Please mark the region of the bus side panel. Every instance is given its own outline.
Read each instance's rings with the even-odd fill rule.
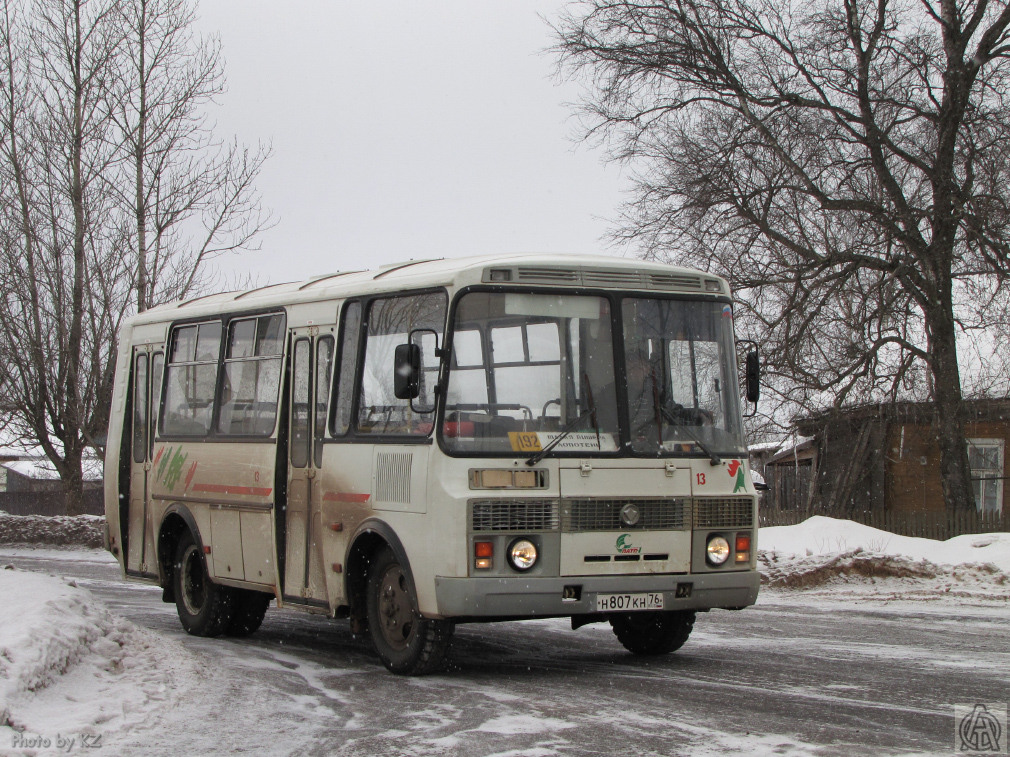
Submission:
[[[321,473],[321,529],[323,544],[323,560],[329,604],[332,609],[347,603],[344,581],[343,568],[346,562],[349,538],[362,522],[373,515],[372,467],[374,446],[370,444],[327,444],[324,448],[323,467]],[[334,568],[335,564],[341,566],[339,574]]]
[[[214,577],[273,585],[277,575],[274,548],[273,519],[276,448],[273,440],[250,442],[183,442],[157,440],[155,447],[153,485],[153,496],[164,503],[182,501],[195,516],[200,513],[201,538],[211,549],[208,559],[208,568]]]

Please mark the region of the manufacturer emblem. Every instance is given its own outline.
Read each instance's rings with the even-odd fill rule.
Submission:
[[[636,555],[641,553],[641,547],[633,545],[631,541],[632,538],[630,534],[621,534],[616,541],[616,548],[618,553],[621,554]]]
[[[623,524],[630,527],[637,525],[640,519],[641,515],[639,506],[635,504],[629,503],[624,506],[620,512],[620,519]]]

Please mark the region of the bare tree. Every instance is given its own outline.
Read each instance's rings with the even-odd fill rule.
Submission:
[[[256,151],[217,140],[208,125],[205,107],[225,89],[219,42],[215,39],[197,39],[192,31],[193,12],[188,0],[124,0],[122,8],[125,35],[121,60],[121,87],[115,93],[113,116],[122,134],[125,171],[130,181],[116,182],[116,186],[133,187],[132,193],[123,193],[122,202],[131,212],[132,247],[136,254],[136,301],[138,310],[189,295],[204,279],[208,262],[221,253],[250,248],[258,234],[270,225],[269,214],[263,212],[253,184],[270,150],[261,147]]]
[[[203,43],[187,32],[192,19],[182,0],[0,0],[0,288],[5,296],[0,311],[0,377],[17,433],[27,442],[39,445],[61,475],[69,513],[81,512],[83,501],[82,458],[87,447],[101,448],[109,417],[117,335],[124,317],[134,310],[193,291],[206,281],[208,260],[222,252],[248,247],[267,221],[252,185],[267,154],[214,140],[198,109],[223,87],[216,42]]]
[[[115,160],[115,150],[108,140],[110,124],[103,102],[119,41],[115,3],[96,0],[37,0],[26,17],[22,4],[4,3],[0,38],[5,50],[0,76],[5,82],[3,97],[4,168],[15,180],[5,188],[14,195],[3,229],[4,330],[0,331],[0,351],[6,364],[6,385],[22,435],[38,443],[61,476],[70,514],[82,511],[82,459],[85,449],[105,430],[112,372],[109,358],[117,324],[115,300],[94,296],[119,265],[117,241],[106,232],[116,210],[101,178]]]
[[[793,398],[810,403],[891,396],[925,396],[935,401],[944,493],[950,508],[974,507],[963,430],[958,328],[979,326],[972,290],[1001,288],[1007,274],[1010,174],[1005,145],[1010,134],[1007,93],[1010,4],[978,0],[820,0],[797,4],[767,0],[660,0],[652,2],[593,0],[579,5],[556,25],[560,58],[573,74],[589,73],[591,87],[584,106],[589,136],[608,140],[614,159],[631,161],[641,170],[620,236],[642,242],[648,255],[693,261],[727,274],[751,310],[756,336],[766,343],[774,370],[799,387]]]

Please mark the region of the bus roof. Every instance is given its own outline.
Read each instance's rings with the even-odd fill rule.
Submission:
[[[647,261],[599,255],[514,254],[404,261],[369,270],[335,272],[300,281],[268,285],[252,289],[203,295],[158,306],[133,317],[132,324],[151,323],[235,310],[250,310],[424,287],[463,286],[485,283],[495,283],[544,286],[564,286],[729,295],[729,287],[723,278],[694,269]]]

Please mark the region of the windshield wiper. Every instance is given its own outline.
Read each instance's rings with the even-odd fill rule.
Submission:
[[[533,454],[526,460],[526,464],[530,466],[536,465],[540,461],[573,431],[579,423],[595,414],[595,407],[589,407],[572,421],[560,430],[558,435],[539,451]]]
[[[722,464],[721,458],[716,454],[702,441],[700,437],[691,430],[690,426],[683,422],[683,420],[676,417],[673,411],[664,404],[657,406],[665,420],[671,425],[677,426],[683,429],[690,438],[692,442],[698,446],[708,457],[713,466]],[[685,412],[686,408],[682,405],[675,403],[675,410],[679,412]],[[662,443],[661,437],[659,442]]]
[[[598,447],[602,447],[596,415],[596,408],[588,382],[588,377],[583,373],[587,391],[586,396],[587,408],[561,430],[558,435],[540,450],[532,455],[525,461],[528,466],[532,466],[538,463],[576,428],[585,418],[591,418],[596,431]]]

